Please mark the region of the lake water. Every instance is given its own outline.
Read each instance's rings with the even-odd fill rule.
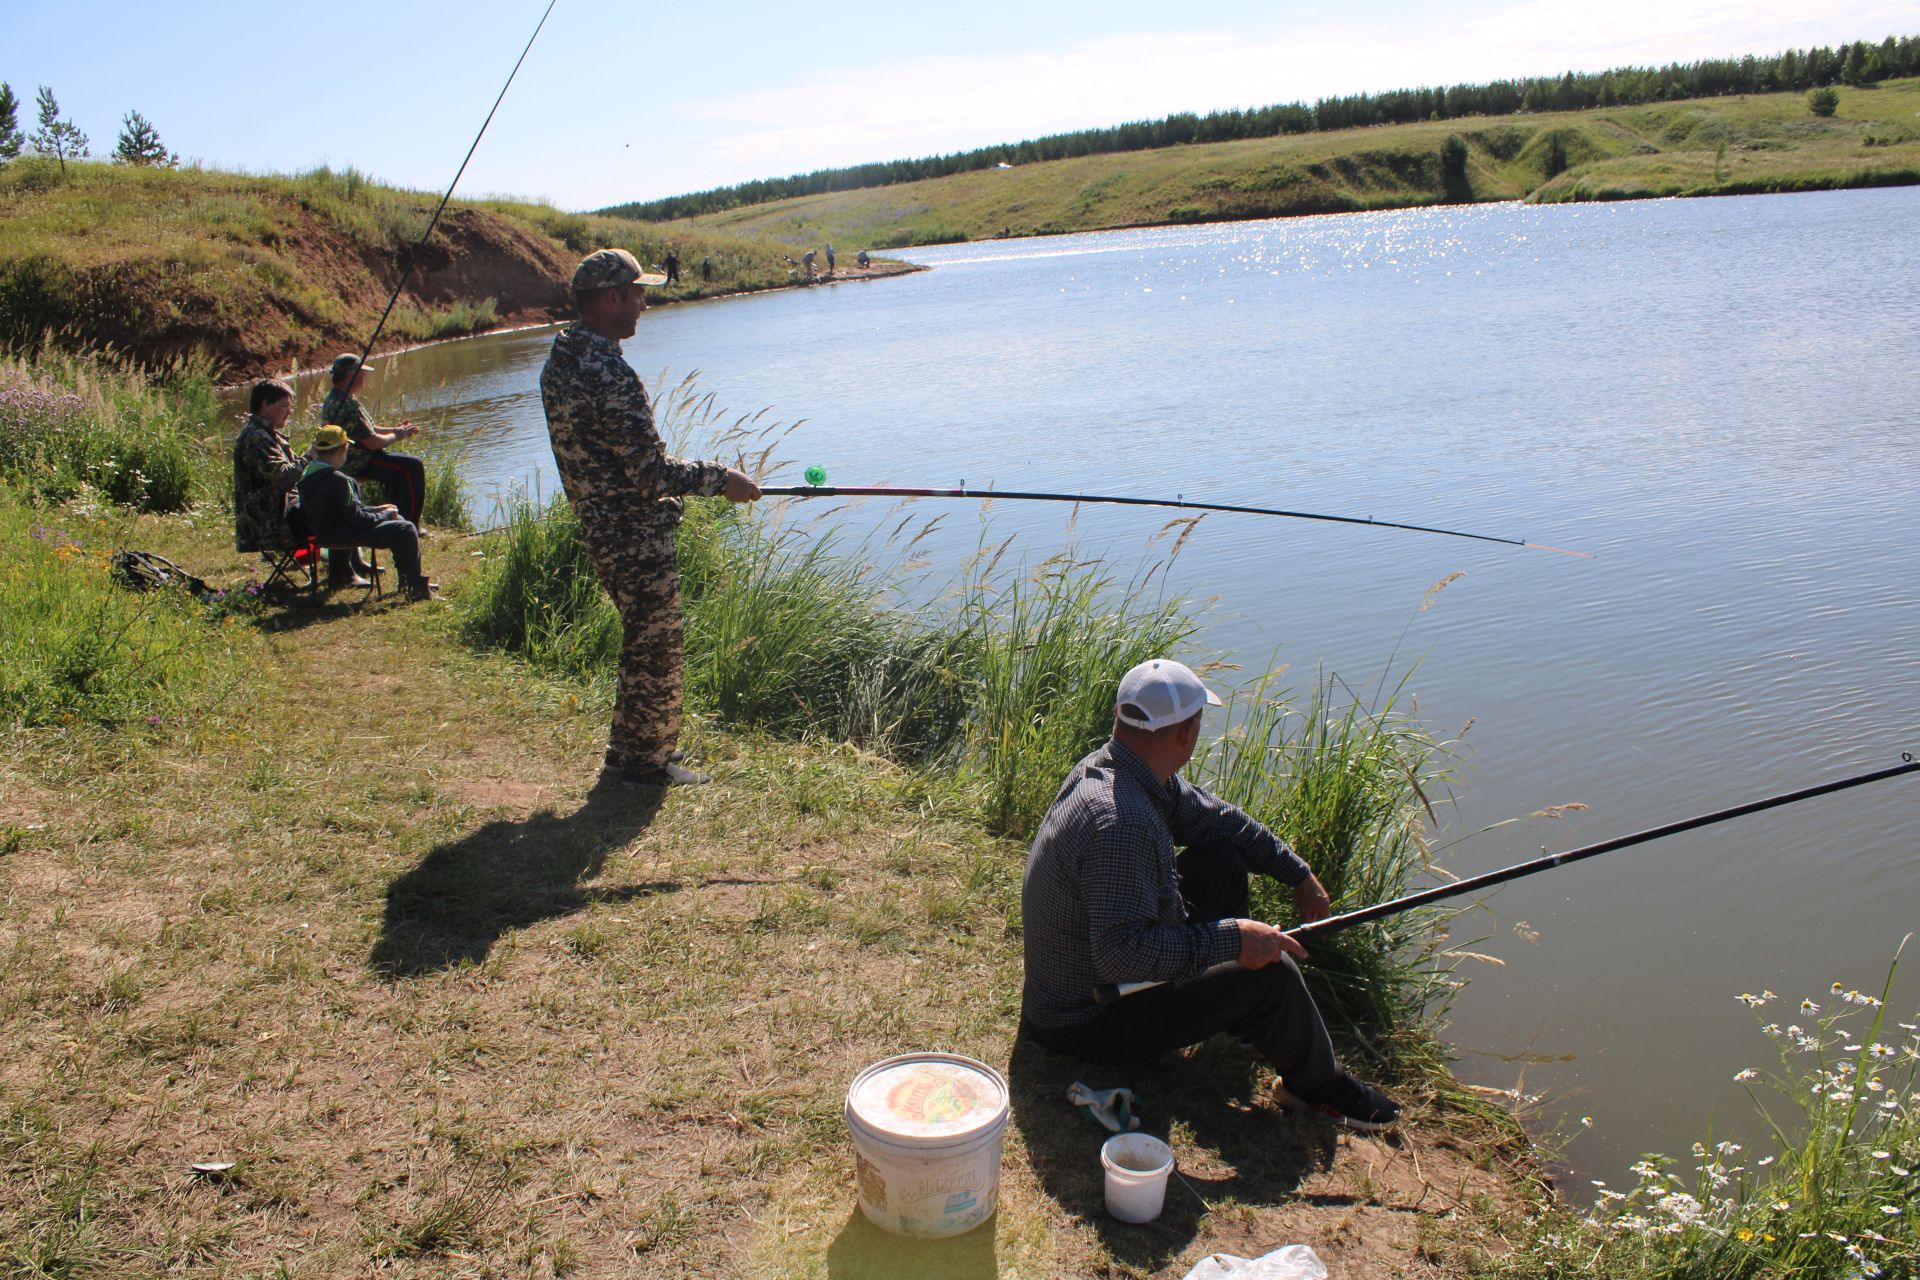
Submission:
[[[1571,207],[1499,205],[1108,233],[911,251],[935,270],[902,279],[651,309],[625,350],[643,376],[694,371],[725,407],[800,420],[788,457],[825,466],[834,481],[1169,495],[1410,521],[1585,549],[1593,560],[1411,533],[1231,516],[1210,516],[1186,546],[1171,579],[1182,592],[1215,599],[1206,646],[1250,666],[1326,667],[1370,688],[1397,650],[1423,719],[1443,737],[1469,723],[1444,862],[1467,874],[1920,754],[1920,590],[1913,547],[1920,461],[1920,188],[1877,191]],[[1607,856],[1505,887],[1453,935],[1505,966],[1469,961],[1450,1029],[1466,1080],[1543,1095],[1542,1126],[1567,1125],[1575,1171],[1621,1184],[1637,1154],[1754,1127],[1733,1073],[1774,1060],[1739,992],[1822,999],[1833,980],[1873,991],[1920,910],[1920,779],[1903,779]],[[535,386],[549,331],[449,344],[388,361],[380,398],[471,442],[471,475],[483,493],[521,482],[556,491]],[[1078,517],[1079,544],[1136,565],[1168,513],[1088,507]],[[1067,536],[1066,507],[998,503],[990,523],[1040,560]],[[929,548],[941,570],[954,570],[981,535],[976,505],[959,503]],[[1465,574],[1418,614],[1426,588],[1455,571]],[[1572,801],[1588,806],[1555,820],[1527,815]],[[1910,1019],[1917,986],[1904,984],[1894,1003]]]

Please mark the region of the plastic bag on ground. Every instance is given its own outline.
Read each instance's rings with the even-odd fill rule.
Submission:
[[[1296,1244],[1282,1247],[1253,1260],[1225,1254],[1213,1254],[1203,1259],[1188,1272],[1183,1280],[1327,1280],[1329,1272],[1310,1246]]]

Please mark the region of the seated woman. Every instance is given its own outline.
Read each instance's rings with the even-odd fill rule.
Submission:
[[[286,516],[303,464],[290,447],[285,429],[293,408],[293,391],[286,382],[268,379],[254,384],[249,399],[249,415],[233,446],[235,545],[237,551],[266,553],[288,550],[295,542]]]
[[[418,434],[419,429],[408,420],[388,429],[379,428],[355,394],[374,368],[350,354],[341,354],[331,365],[332,388],[321,407],[321,423],[342,426],[351,445],[344,469],[348,476],[377,481],[403,517],[419,531],[426,493],[425,466],[419,458],[392,450],[391,445]]]
[[[357,483],[340,469],[345,460],[349,443],[345,431],[330,424],[319,429],[310,451],[314,460],[307,464],[297,484],[302,513],[310,531],[322,545],[365,546],[391,550],[406,600],[431,600],[435,588],[421,570],[417,529],[400,515],[393,503],[370,507],[362,502]]]

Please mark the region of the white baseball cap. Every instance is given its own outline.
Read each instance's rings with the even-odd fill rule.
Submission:
[[[1116,698],[1117,716],[1123,723],[1149,731],[1184,722],[1205,707],[1222,705],[1221,699],[1187,666],[1173,660],[1153,659],[1135,666],[1121,678]],[[1143,714],[1129,715],[1128,707]]]

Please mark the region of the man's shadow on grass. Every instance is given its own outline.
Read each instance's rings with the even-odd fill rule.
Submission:
[[[1226,1201],[1241,1205],[1276,1205],[1294,1198],[1306,1177],[1331,1164],[1338,1144],[1333,1129],[1318,1120],[1290,1115],[1255,1093],[1272,1075],[1244,1052],[1213,1041],[1186,1055],[1171,1055],[1153,1064],[1097,1065],[1055,1054],[1022,1034],[1016,1039],[1008,1068],[1012,1123],[1024,1141],[1035,1178],[1064,1213],[1085,1220],[1117,1262],[1142,1271],[1158,1270],[1177,1257],[1196,1238],[1211,1206]],[[1143,1131],[1165,1139],[1174,1124],[1184,1129],[1180,1147],[1197,1147],[1216,1154],[1221,1172],[1175,1167],[1160,1216],[1147,1224],[1125,1224],[1106,1214],[1100,1150],[1110,1133],[1066,1102],[1067,1090],[1077,1079],[1096,1089],[1123,1086],[1133,1090]]]
[[[579,809],[562,817],[547,809],[519,821],[495,821],[459,839],[434,847],[419,865],[390,884],[382,932],[369,954],[368,967],[390,978],[404,978],[483,961],[502,933],[577,911],[594,902],[619,902],[680,889],[673,881],[587,888],[578,882],[598,875],[609,852],[627,846],[649,826],[661,807],[664,792],[655,788],[632,789],[613,783],[597,786]]]

